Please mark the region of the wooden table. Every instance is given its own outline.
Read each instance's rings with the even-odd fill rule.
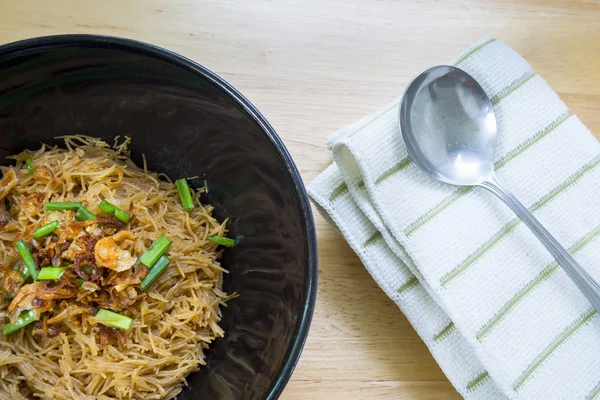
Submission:
[[[486,34],[505,40],[526,58],[591,130],[600,133],[600,3],[596,1],[542,0],[417,0],[413,1],[369,0],[210,1],[196,0],[58,0],[52,1],[2,0],[0,15],[0,44],[30,37],[63,33],[96,33],[128,37],[157,44],[180,53],[210,68],[239,89],[260,109],[282,137],[308,184],[332,159],[325,145],[326,137],[344,125],[378,109],[400,94],[412,76],[428,66],[449,61],[465,46]],[[341,237],[316,214],[319,241],[320,275],[318,300],[311,332],[296,372],[284,392],[282,399],[453,399],[459,397],[401,312],[380,290]]]

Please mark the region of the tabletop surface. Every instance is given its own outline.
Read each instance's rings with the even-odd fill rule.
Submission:
[[[523,55],[592,131],[600,134],[600,2],[559,0],[280,0],[276,1],[174,0],[59,0],[43,2],[32,0],[3,0],[0,15],[0,44],[30,37],[64,33],[97,33],[138,39],[171,49],[208,67],[235,86],[256,105],[280,134],[307,184],[333,160],[325,145],[327,136],[367,114],[376,111],[401,94],[412,76],[429,66],[450,61],[463,48],[486,34],[505,41]],[[297,368],[281,399],[451,399],[460,398],[400,310],[380,290],[343,239],[316,213],[319,248],[319,280],[318,299],[311,331]]]

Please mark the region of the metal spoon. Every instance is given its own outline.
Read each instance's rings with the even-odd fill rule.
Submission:
[[[497,131],[496,119],[491,102],[478,82],[468,74],[460,69],[448,66],[439,66],[428,69],[414,78],[405,91],[399,113],[401,131],[408,153],[419,167],[432,177],[445,183],[461,186],[479,186],[489,190],[508,205],[538,238],[587,298],[596,310],[600,312],[600,286],[521,203],[507,190],[503,187],[494,174],[494,161]]]

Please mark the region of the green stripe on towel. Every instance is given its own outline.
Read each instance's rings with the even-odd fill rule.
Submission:
[[[381,232],[377,231],[363,243],[363,247],[367,247],[373,244],[378,240],[382,238],[382,236]]]
[[[571,116],[568,112],[564,112],[543,129],[538,131],[531,137],[527,139],[505,155],[499,159],[495,162],[494,166],[496,170],[501,168],[533,145],[540,141],[543,138],[555,130]]]
[[[328,201],[332,202],[339,197],[343,195],[349,191],[348,187],[346,183],[342,183],[342,184],[335,188],[333,192],[331,194]]]
[[[414,161],[408,157],[406,157],[389,169],[379,176],[377,180],[375,182],[376,185],[379,184],[386,179],[409,166]]]
[[[449,324],[444,327],[441,331],[433,336],[433,341],[436,342],[446,337],[455,330],[455,326],[454,322],[450,322]]]
[[[414,277],[412,277],[405,283],[398,288],[397,291],[398,294],[401,294],[416,286],[420,284],[418,278]]]
[[[598,382],[594,388],[591,391],[585,398],[585,400],[594,400],[600,393],[600,382]]]
[[[497,94],[490,98],[492,105],[496,105],[498,103],[503,99],[522,86],[528,81],[535,76],[534,71],[529,71],[524,74],[506,88],[502,90]]]
[[[497,39],[490,38],[490,39],[466,52],[466,53],[458,58],[452,65],[456,67],[457,66],[462,63],[474,54],[476,53],[489,44],[494,42]]]
[[[441,285],[444,286],[465,271],[489,250],[493,247],[508,234],[516,228],[520,222],[520,219],[515,218],[501,228],[494,236],[484,243],[466,258],[457,266],[443,276],[440,280]]]
[[[564,329],[565,330],[558,335],[531,363],[528,368],[524,371],[513,385],[513,389],[516,393],[531,376],[536,369],[564,342],[570,338],[577,330],[597,314],[596,310],[590,309],[583,314],[575,321]]]
[[[457,200],[462,197],[466,194],[473,190],[473,187],[462,187],[453,193],[435,206],[408,226],[404,232],[407,237],[413,234],[414,232],[427,223],[449,206]]]
[[[489,378],[489,373],[486,371],[484,371],[474,379],[467,384],[466,388],[468,392],[472,391],[478,387]]]

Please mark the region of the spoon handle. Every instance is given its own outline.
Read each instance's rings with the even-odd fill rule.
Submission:
[[[483,182],[481,186],[487,189],[507,204],[538,238],[567,274],[583,293],[596,311],[600,312],[600,286],[596,280],[587,273],[571,255],[544,227],[514,195],[510,192],[493,176],[491,180]]]

